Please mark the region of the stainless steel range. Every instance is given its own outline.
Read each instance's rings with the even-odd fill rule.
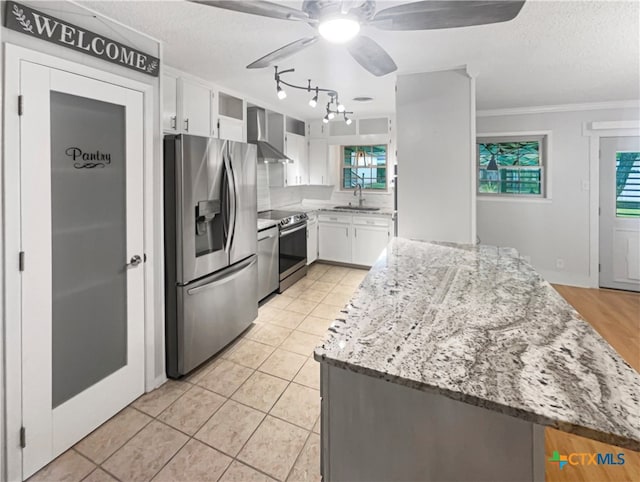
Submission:
[[[306,275],[307,269],[307,214],[303,212],[273,210],[258,213],[258,218],[278,221],[279,233],[279,293],[283,292],[297,281]]]

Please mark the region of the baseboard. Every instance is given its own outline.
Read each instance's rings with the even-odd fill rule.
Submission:
[[[151,383],[151,385],[145,387],[145,392],[150,392],[154,390],[162,385],[168,380],[166,376],[166,374],[162,374],[154,379]]]
[[[572,273],[548,270],[537,270],[545,280],[552,284],[557,284],[587,288],[593,288],[591,281],[589,276]]]

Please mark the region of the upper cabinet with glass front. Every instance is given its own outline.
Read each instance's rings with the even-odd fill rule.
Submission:
[[[245,120],[246,102],[242,99],[220,91],[217,99],[217,118],[218,138],[242,142],[246,142],[246,124]]]

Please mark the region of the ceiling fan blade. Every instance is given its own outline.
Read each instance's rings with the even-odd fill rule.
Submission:
[[[286,58],[316,43],[319,38],[317,35],[313,37],[303,38],[295,41],[280,48],[264,56],[250,64],[245,68],[250,69],[264,68],[271,66],[276,62]]]
[[[503,22],[511,20],[517,16],[525,2],[524,0],[513,1],[509,0],[489,1],[448,1],[429,0],[410,3],[388,8],[378,11],[369,24],[384,30],[424,30],[471,26]]]
[[[241,0],[189,0],[194,3],[250,14],[267,17],[285,20],[290,20],[309,21],[309,15],[305,12],[272,2],[257,0],[253,1]]]
[[[348,51],[359,64],[375,76],[382,76],[397,70],[396,64],[386,51],[382,47],[369,37],[360,35],[351,40],[347,46]]]

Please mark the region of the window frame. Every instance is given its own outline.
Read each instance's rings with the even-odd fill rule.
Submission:
[[[386,155],[385,164],[384,166],[379,165],[359,166],[366,168],[384,168],[386,173],[385,178],[385,188],[383,189],[368,188],[363,186],[361,191],[372,194],[379,193],[381,194],[390,192],[389,161],[389,143],[368,143],[366,144],[344,144],[340,145],[340,163],[339,167],[340,173],[339,172],[340,180],[340,191],[347,192],[354,192],[357,188],[344,188],[344,169],[351,168],[355,166],[346,165],[345,160],[345,148],[351,147],[352,148],[377,147],[384,146]]]
[[[550,178],[550,138],[551,136],[549,131],[541,131],[539,132],[486,133],[477,134],[476,139],[476,157],[475,164],[476,186],[476,195],[478,199],[495,200],[508,200],[510,201],[521,200],[537,201],[551,199]],[[540,162],[539,166],[499,166],[498,173],[501,170],[516,170],[520,171],[533,170],[540,170],[540,194],[500,193],[480,192],[480,173],[481,169],[480,162],[480,153],[479,144],[485,143],[526,142],[529,141],[539,141]]]

